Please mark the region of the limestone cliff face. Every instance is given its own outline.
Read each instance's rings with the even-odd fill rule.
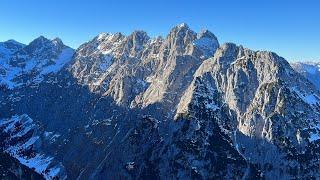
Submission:
[[[224,178],[233,179],[309,179],[320,177],[320,96],[316,82],[300,69],[308,69],[309,74],[316,72],[305,66],[290,66],[286,60],[274,53],[265,51],[255,51],[230,43],[220,45],[215,35],[206,29],[196,33],[185,24],[174,26],[166,37],[150,38],[145,31],[135,31],[127,36],[120,33],[102,33],[80,46],[75,52],[63,44],[60,39],[51,40],[41,37],[26,45],[11,41],[0,43],[0,75],[1,79],[0,104],[0,124],[1,150],[31,168],[38,164],[42,165],[36,171],[47,178],[54,177],[76,179],[97,179],[101,178],[118,179],[214,179]]]
[[[197,37],[197,34],[191,30],[189,28],[186,24],[181,24],[172,29],[168,36],[161,47],[160,52],[162,55],[162,59],[160,65],[157,70],[153,76],[149,78],[150,84],[146,91],[137,98],[137,104],[141,104],[143,108],[144,107],[157,102],[160,102],[166,105],[176,104],[178,100],[181,96],[181,93],[185,90],[187,86],[192,80],[192,76],[196,69],[201,63],[206,53],[214,52],[216,48],[219,44],[214,36],[205,37],[209,39],[207,40],[215,44],[208,49],[201,49],[201,47],[197,46],[197,42],[204,39],[204,33]]]
[[[166,39],[159,38],[151,39],[144,31],[136,31],[127,37],[120,34],[101,34],[89,42],[80,47],[75,56],[75,62],[71,68],[74,75],[80,82],[88,85],[92,91],[112,96],[118,104],[126,105],[145,107],[153,103],[165,101],[166,97],[169,96],[174,99],[179,98],[181,93],[190,82],[193,74],[197,68],[205,58],[212,56],[219,45],[216,37],[208,30],[204,30],[198,34],[193,31],[185,24],[181,24],[172,29]]]
[[[312,144],[318,146],[316,142],[317,138],[308,135],[319,132],[318,126],[320,118],[319,113],[320,104],[319,93],[313,85],[294,71],[284,59],[271,52],[255,52],[233,44],[224,44],[218,49],[213,58],[204,61],[195,74],[194,79],[192,83],[184,94],[177,108],[176,118],[188,114],[192,106],[199,104],[196,100],[200,93],[203,96],[213,97],[214,92],[217,91],[223,104],[223,107],[227,107],[234,115],[237,121],[233,129],[234,134],[229,134],[233,138],[233,142],[239,146],[239,152],[251,159],[248,161],[261,166],[272,165],[275,169],[268,171],[265,168],[265,175],[270,178],[274,177],[283,178],[289,178],[293,168],[300,177],[307,177],[317,170],[313,167],[319,167],[318,163],[310,165],[305,164],[301,167],[301,159],[294,159],[298,157],[304,156],[306,151],[312,152],[311,159],[315,159],[319,156],[315,149],[311,148]],[[199,79],[204,82],[203,86],[210,90],[206,93],[197,91],[197,83]],[[204,103],[208,111],[216,111],[220,106],[215,103],[213,107],[210,101]],[[297,164],[288,167],[284,164]],[[264,157],[261,157],[261,153],[264,153]]]

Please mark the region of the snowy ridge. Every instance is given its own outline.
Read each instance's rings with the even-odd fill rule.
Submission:
[[[50,73],[56,73],[62,69],[62,67],[66,65],[71,59],[73,55],[74,51],[73,49],[69,48],[64,48],[61,53],[58,57],[54,62],[55,63],[44,67],[43,67],[41,71],[40,70],[40,75],[46,75]]]
[[[16,51],[12,52],[8,55],[7,59],[0,60],[0,85],[7,87],[8,89],[12,89],[33,83],[40,83],[46,75],[52,73],[56,73],[71,60],[74,53],[74,49],[64,46],[60,39],[55,39],[51,41],[42,37],[38,38],[26,46],[21,46],[21,48]],[[26,82],[20,80],[21,77],[25,77],[27,76],[29,80]]]
[[[297,89],[299,88],[296,87],[294,87],[292,88],[293,92],[294,92],[306,103],[313,106],[313,105],[317,105],[320,106],[320,97],[319,97],[315,94],[308,94],[303,92]]]
[[[0,64],[2,64],[2,63],[7,61],[10,56],[16,52],[24,47],[25,47],[25,45],[14,40],[9,40],[5,42],[0,42]]]
[[[17,159],[21,163],[34,170],[38,173],[42,175],[47,179],[51,179],[59,177],[62,179],[66,178],[65,176],[61,176],[63,172],[63,167],[59,164],[55,166],[54,157],[49,157],[42,153],[36,152],[37,147],[41,144],[40,136],[36,135],[37,131],[37,127],[31,118],[25,114],[20,116],[16,115],[11,117],[7,119],[0,119],[0,129],[4,129],[3,130],[5,138],[5,144],[7,144],[4,148],[4,152]]]

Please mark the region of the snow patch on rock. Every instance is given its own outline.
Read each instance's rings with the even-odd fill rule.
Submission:
[[[43,175],[47,179],[51,179],[59,177],[61,172],[63,167],[62,165],[55,165],[52,157],[47,156],[44,154],[36,151],[35,149],[41,142],[40,137],[36,134],[37,130],[37,126],[29,116],[25,114],[21,115],[15,115],[10,118],[6,119],[0,119],[0,128],[3,129],[5,139],[4,140],[4,151],[16,159],[22,164],[34,170],[38,173]],[[51,133],[46,133],[43,135],[47,136]],[[60,177],[63,179],[67,177]]]
[[[319,102],[320,98],[315,94],[307,94],[301,91],[296,87],[293,87],[292,90],[306,103],[310,105],[317,105]]]
[[[194,40],[193,44],[197,47],[203,52],[203,56],[206,58],[208,58],[214,55],[214,54],[216,50],[219,46],[219,42],[218,44],[217,40],[210,38],[206,37],[205,37],[198,39]]]
[[[320,135],[318,134],[312,134],[314,133],[310,134],[309,141],[312,142],[320,139]]]
[[[55,63],[51,65],[47,66],[45,66],[42,70],[40,74],[43,75],[45,75],[51,73],[56,73],[61,70],[63,66],[67,64],[71,59],[74,53],[74,50],[70,48],[64,48],[61,53],[55,61]]]

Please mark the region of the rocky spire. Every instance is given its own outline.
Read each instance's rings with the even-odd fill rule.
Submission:
[[[173,28],[172,29],[166,39],[166,40],[165,44],[168,49],[170,49],[170,53],[179,54],[186,54],[191,53],[192,49],[191,44],[192,46],[192,42],[196,39],[196,33],[190,29],[188,25],[184,23],[178,25]]]
[[[205,29],[203,30],[202,30],[197,34],[197,38],[194,42],[194,44],[198,49],[198,50],[202,52],[202,56],[204,60],[205,59],[213,56],[215,52],[219,46],[219,43],[217,37],[211,32]]]
[[[61,39],[57,37],[53,39],[52,42],[53,43],[57,46],[61,47],[65,46]]]
[[[141,53],[146,43],[148,42],[150,38],[145,31],[134,31],[133,33],[126,38],[124,46],[124,53],[127,53],[129,56],[134,57],[138,56],[139,58],[141,55]]]

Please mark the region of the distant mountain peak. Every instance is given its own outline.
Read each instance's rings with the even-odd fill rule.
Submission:
[[[60,46],[64,46],[64,44],[60,38],[57,37],[52,40],[52,41],[55,45]]]
[[[100,42],[108,41],[112,41],[120,38],[124,38],[125,37],[121,32],[111,33],[104,32],[99,34],[94,38],[94,39]]]
[[[98,36],[96,36],[97,40],[102,40],[106,38],[106,37],[110,35],[111,34],[107,33],[103,32],[103,33],[98,34]]]
[[[31,44],[36,43],[40,43],[52,41],[42,35],[41,35],[35,39],[29,43]]]
[[[292,68],[303,76],[311,82],[316,86],[319,91],[320,89],[320,62],[293,62],[295,63],[291,63]]]
[[[184,28],[189,28],[189,27],[187,23],[182,23],[180,24],[175,27]]]
[[[204,37],[212,39],[216,39],[217,41],[217,37],[210,31],[206,29],[202,29],[197,35],[198,40],[199,39]]]
[[[19,42],[13,39],[10,39],[8,40],[3,43],[7,44],[11,43],[9,44],[14,44],[18,45],[25,46],[25,44]]]
[[[11,39],[9,40],[8,40],[4,42],[0,42],[0,53],[1,55],[6,57],[15,52],[21,49],[26,46],[26,45],[16,41],[12,39]]]
[[[127,38],[128,40],[134,42],[132,43],[137,43],[141,45],[142,45],[147,42],[150,38],[146,32],[145,31],[137,30],[135,31],[130,35]]]
[[[173,27],[170,32],[169,34],[173,33],[182,32],[189,31],[194,33],[189,27],[186,23],[182,23],[180,24],[179,24]]]

